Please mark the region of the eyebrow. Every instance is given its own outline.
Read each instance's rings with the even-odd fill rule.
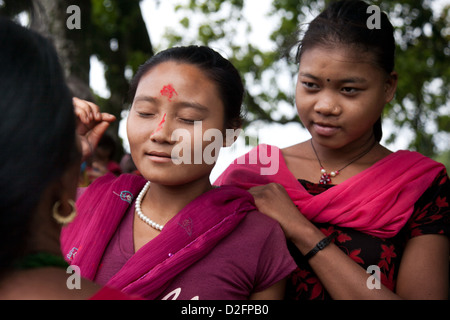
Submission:
[[[205,106],[199,103],[195,102],[185,101],[180,101],[182,102],[177,102],[174,104],[178,107],[183,108],[189,108],[196,109],[202,112],[209,112],[209,109]]]
[[[150,102],[152,103],[156,103],[157,101],[157,99],[151,96],[140,95],[136,97],[135,96],[133,103],[135,102],[144,101]]]
[[[360,77],[348,77],[350,78],[345,78],[337,80],[340,83],[363,83],[367,82],[367,79]],[[321,79],[311,74],[307,73],[300,73],[301,76],[307,77],[317,81],[320,81]]]
[[[209,112],[209,109],[205,106],[199,103],[190,101],[180,101],[174,103],[177,108],[189,108],[196,109],[203,112]],[[155,97],[143,95],[139,95],[141,96],[137,96],[134,100],[134,102],[146,101],[147,102],[158,104],[160,99]]]
[[[310,78],[317,81],[320,80],[318,77],[311,75],[313,74],[305,73],[300,73],[300,77],[301,76],[305,77]]]

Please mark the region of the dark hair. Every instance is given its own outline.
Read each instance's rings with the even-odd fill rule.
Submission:
[[[297,50],[297,62],[300,63],[302,54],[307,50],[316,46],[331,47],[338,45],[344,45],[349,46],[361,51],[372,55],[374,65],[382,69],[389,75],[394,69],[395,50],[394,29],[387,16],[384,12],[380,12],[380,28],[368,28],[367,22],[372,13],[366,13],[369,5],[363,1],[353,0],[333,2],[319,15],[310,23],[308,29],[300,43]],[[375,137],[379,142],[382,136],[381,118],[374,124],[374,131]]]
[[[233,64],[211,48],[204,46],[187,46],[185,47],[175,47],[160,52],[145,62],[138,70],[131,82],[129,92],[130,100],[133,101],[139,83],[142,77],[154,67],[164,62],[172,61],[194,65],[205,72],[206,76],[216,84],[222,101],[224,105],[225,124],[226,128],[237,128],[241,126],[242,122],[241,110],[244,94],[244,89],[241,77],[238,71]]]
[[[108,159],[111,160],[114,158],[116,152],[117,146],[116,142],[112,136],[107,133],[105,133],[100,139],[97,145],[97,149],[103,149],[107,151],[108,153]]]
[[[3,155],[0,171],[1,182],[0,187],[0,273],[6,272],[25,249],[29,223],[41,199],[42,194],[52,181],[62,176],[67,167],[80,157],[75,138],[75,117],[72,104],[72,98],[66,85],[55,49],[45,38],[0,16],[0,91],[2,95],[0,102],[1,120],[0,131],[0,149]]]

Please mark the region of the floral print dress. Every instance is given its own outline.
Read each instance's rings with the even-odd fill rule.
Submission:
[[[340,227],[326,223],[314,224],[327,236],[336,231],[338,235],[333,242],[352,259],[366,270],[372,265],[378,266],[380,271],[381,283],[390,289],[394,291],[399,267],[404,249],[407,241],[414,237],[426,234],[441,234],[450,237],[450,181],[447,173],[444,169],[436,178],[431,185],[415,204],[413,213],[408,222],[395,237],[386,239],[380,238],[363,233],[353,229]],[[302,300],[307,299],[332,299],[326,291],[308,263],[298,249],[292,243],[288,242],[288,247],[298,267],[291,275],[287,285],[286,299]],[[332,185],[321,185],[302,180],[298,181],[311,195],[317,195],[334,186]]]

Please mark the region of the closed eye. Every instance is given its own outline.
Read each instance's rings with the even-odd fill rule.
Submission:
[[[138,112],[136,113],[140,116],[139,117],[145,118],[149,118],[155,115],[152,113]]]
[[[179,118],[180,120],[181,121],[187,124],[193,124],[191,125],[196,124],[194,123],[202,120],[199,120],[193,119]]]

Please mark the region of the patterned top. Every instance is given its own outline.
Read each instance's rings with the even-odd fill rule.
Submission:
[[[325,223],[314,224],[327,236],[337,230],[338,235],[333,242],[351,258],[365,269],[372,265],[376,265],[380,268],[381,283],[391,290],[395,289],[397,276],[403,252],[407,241],[414,237],[426,234],[443,234],[450,238],[450,181],[447,173],[444,169],[436,178],[431,185],[415,204],[413,213],[408,222],[396,236],[386,239],[376,237],[351,229]],[[292,243],[288,242],[289,249],[297,264],[298,268],[292,273],[287,285],[286,299],[302,300],[319,299],[331,299],[319,280],[299,250]],[[324,185],[316,184],[303,180],[299,180],[302,186],[312,195],[316,195],[326,191],[335,185]]]

